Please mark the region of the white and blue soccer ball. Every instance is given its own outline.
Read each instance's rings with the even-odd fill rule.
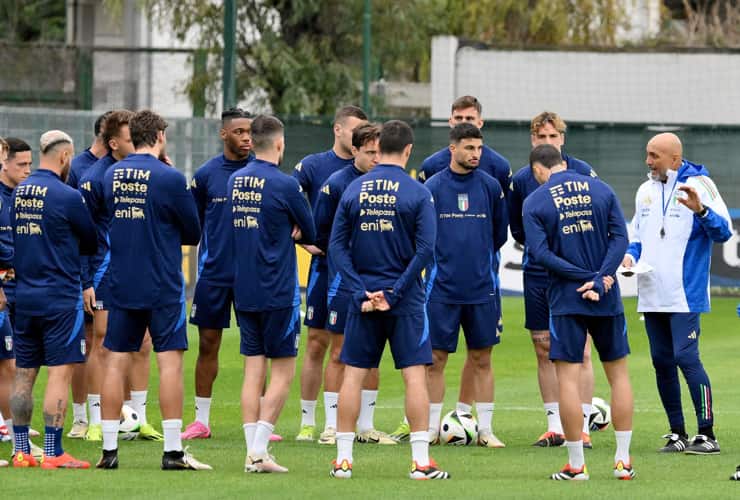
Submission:
[[[472,414],[453,410],[445,415],[441,421],[439,438],[441,443],[450,445],[463,446],[473,444],[477,440],[478,430],[478,426],[477,421]]]
[[[595,396],[592,400],[591,413],[589,419],[590,429],[593,431],[603,431],[608,427],[611,421],[611,409],[609,404],[604,400]]]
[[[132,440],[136,438],[141,426],[138,413],[128,405],[124,405],[122,408],[119,423],[119,437],[124,440]]]

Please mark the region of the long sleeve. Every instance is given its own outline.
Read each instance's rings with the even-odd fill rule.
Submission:
[[[205,180],[196,172],[192,179],[190,191],[196,205],[199,221],[202,229],[205,224],[205,214],[207,206],[207,187],[205,184]]]
[[[625,255],[630,255],[635,264],[640,258],[642,250],[642,244],[640,239],[639,226],[639,219],[638,215],[640,212],[640,205],[639,196],[636,196],[635,205],[635,215],[630,223],[628,228],[629,244]]]
[[[703,205],[708,208],[708,213],[703,217],[695,216],[710,239],[717,243],[723,243],[729,240],[732,236],[732,225],[728,210],[714,183],[710,178],[702,176],[695,179],[699,179],[696,183],[700,196]]]
[[[196,204],[183,175],[178,173],[182,180],[176,183],[172,183],[170,187],[170,207],[175,221],[180,230],[182,244],[195,246],[199,243],[201,235],[201,229]]]
[[[503,190],[493,191],[493,212],[494,216],[492,221],[493,225],[493,236],[494,250],[497,251],[504,245],[508,237],[508,222],[509,218],[507,208],[507,204]]]
[[[310,207],[299,186],[295,184],[295,188],[290,190],[287,197],[287,208],[290,213],[293,220],[298,226],[301,231],[302,235],[300,243],[307,244],[313,243],[316,239],[316,231],[314,222]]]
[[[326,253],[328,248],[332,225],[340,197],[339,193],[331,188],[329,184],[325,183],[320,190],[313,215],[316,227],[316,238],[315,242],[316,246]]]
[[[79,241],[80,255],[94,255],[97,250],[97,233],[91,215],[86,207],[82,195],[78,193],[78,198],[71,201],[68,206],[68,217],[72,228]]]
[[[350,241],[353,229],[353,222],[349,214],[349,206],[350,200],[343,197],[340,201],[333,224],[329,243],[328,254],[328,258],[331,266],[341,278],[344,285],[352,294],[354,300],[358,306],[366,299],[366,294],[367,289],[361,277],[354,268],[351,253]]]
[[[433,256],[436,237],[436,213],[430,194],[426,199],[421,200],[417,210],[415,229],[415,254],[402,274],[395,283],[391,291],[383,290],[387,301],[391,308],[399,302],[414,280],[420,277],[422,271],[430,262]]]
[[[619,266],[628,247],[628,241],[627,230],[623,215],[616,196],[612,191],[611,204],[608,221],[609,241],[607,251],[599,271],[599,276],[613,276]]]
[[[509,224],[512,235],[517,242],[523,245],[525,244],[525,235],[522,212],[523,204],[524,200],[522,196],[521,188],[514,179],[511,184],[511,190],[506,198],[508,205],[508,210]]]

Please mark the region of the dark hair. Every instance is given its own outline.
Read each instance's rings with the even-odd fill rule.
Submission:
[[[367,123],[360,125],[353,130],[352,139],[352,146],[359,149],[368,142],[376,140],[380,138],[381,127],[379,124],[371,123]]]
[[[255,151],[264,151],[270,148],[274,143],[277,136],[284,134],[284,124],[277,118],[270,115],[259,115],[252,120],[251,133],[252,149]]]
[[[367,120],[368,118],[364,111],[360,108],[356,106],[352,105],[348,105],[343,107],[336,111],[334,118],[334,124],[340,123],[344,122],[346,118],[352,117],[357,118],[361,120]]]
[[[451,129],[449,134],[450,144],[456,144],[464,139],[483,139],[482,132],[474,125],[470,123],[460,123]]]
[[[13,137],[6,137],[5,140],[8,146],[8,155],[7,157],[9,161],[14,158],[16,153],[20,152],[31,151],[30,145],[21,139]]]
[[[132,141],[135,148],[143,146],[152,146],[156,145],[158,132],[163,131],[167,128],[168,124],[161,116],[150,110],[142,110],[134,114],[129,121],[129,127]]]
[[[451,107],[451,112],[462,109],[466,109],[471,107],[475,108],[479,115],[482,113],[482,105],[476,97],[468,95],[464,95],[454,100]]]
[[[529,159],[530,167],[536,163],[537,163],[548,169],[560,165],[563,161],[561,153],[556,147],[548,144],[537,145],[531,152]]]
[[[110,110],[102,114],[95,120],[94,125],[94,136],[99,138],[101,131],[104,126],[106,118],[114,111]]]
[[[222,112],[221,117],[222,126],[232,120],[245,118],[248,119],[253,117],[249,112],[238,107],[232,107]]]
[[[105,120],[102,135],[102,140],[106,149],[110,151],[109,141],[114,137],[118,135],[122,127],[129,124],[135,113],[129,110],[122,109],[124,110],[116,110],[109,113]]]
[[[379,138],[379,145],[381,154],[395,154],[402,153],[406,146],[414,143],[414,135],[410,126],[405,122],[398,120],[392,120],[383,124]]]

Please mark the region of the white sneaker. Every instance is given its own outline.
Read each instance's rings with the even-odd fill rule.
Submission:
[[[483,431],[479,433],[477,441],[478,446],[492,448],[504,448],[505,444],[501,441],[490,431]]]
[[[321,445],[336,445],[336,429],[332,427],[328,427],[320,435],[318,442]]]
[[[88,427],[88,423],[81,421],[75,421],[73,424],[72,429],[67,433],[67,437],[73,439],[84,439],[87,433]]]
[[[352,474],[352,463],[345,459],[337,466],[336,460],[332,461],[332,469],[329,476],[342,479],[350,479]]]
[[[247,461],[251,461],[250,468],[245,467],[245,472],[262,473],[287,473],[288,469],[276,463],[273,456],[267,455],[263,457],[247,457]]]
[[[432,446],[439,445],[440,443],[439,431],[434,431],[430,430],[428,431],[428,435],[429,445]]]
[[[398,443],[391,438],[385,433],[381,431],[374,429],[370,429],[357,434],[356,439],[357,443],[366,443],[386,445],[395,445]]]

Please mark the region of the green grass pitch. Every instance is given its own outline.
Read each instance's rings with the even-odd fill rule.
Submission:
[[[632,352],[630,365],[636,408],[632,446],[633,463],[638,475],[634,482],[620,482],[612,478],[614,443],[612,428],[593,434],[594,449],[585,451],[592,480],[584,483],[557,483],[546,479],[567,461],[566,450],[532,448],[531,443],[544,431],[545,419],[537,386],[535,358],[528,333],[522,328],[523,307],[521,297],[504,298],[505,331],[501,344],[493,350],[496,381],[496,407],[493,420],[495,433],[508,445],[505,449],[493,450],[470,447],[432,447],[431,454],[452,476],[451,481],[417,482],[406,479],[411,455],[408,444],[393,446],[355,445],[353,480],[330,480],[328,470],[336,449],[292,440],[299,428],[299,382],[297,377],[276,429],[285,439],[271,448],[280,463],[290,468],[288,475],[260,475],[243,473],[245,451],[239,401],[243,362],[238,352],[238,331],[233,328],[225,334],[221,352],[221,369],[215,386],[211,422],[214,438],[190,443],[196,457],[215,467],[213,472],[160,472],[161,443],[121,442],[119,471],[51,471],[0,469],[0,494],[5,498],[36,498],[42,496],[54,498],[301,498],[310,497],[341,498],[562,498],[570,497],[629,498],[723,498],[740,495],[740,485],[727,479],[740,461],[740,396],[738,387],[740,340],[740,322],[735,313],[736,299],[714,299],[712,313],[702,316],[702,357],[712,381],[717,418],[716,431],[723,453],[719,456],[660,455],[656,452],[668,427],[656,390],[645,332],[632,298],[625,301]],[[377,428],[391,432],[403,415],[403,387],[388,355],[382,365],[380,393],[375,419]],[[197,331],[190,327],[190,350],[186,356],[185,424],[193,420],[193,369],[197,351]],[[464,350],[462,344],[458,354],[451,356],[447,372],[448,388],[444,410],[454,408]],[[65,448],[77,457],[95,462],[99,456],[99,444],[65,439]],[[609,400],[608,388],[600,364],[596,362],[596,395]],[[684,387],[684,408],[690,434],[697,429],[688,393]],[[42,429],[41,383],[35,393],[34,428]],[[150,395],[148,417],[159,427],[156,385]],[[7,458],[11,451],[8,442],[0,445],[0,456]],[[319,408],[316,419],[323,426],[323,411]]]

